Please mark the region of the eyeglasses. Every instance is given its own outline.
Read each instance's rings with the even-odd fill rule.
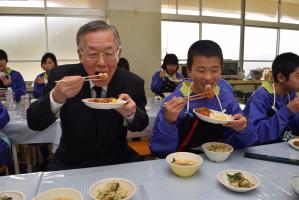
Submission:
[[[117,58],[119,53],[119,48],[116,50],[104,52],[103,53],[101,52],[93,52],[85,50],[81,48],[81,52],[85,55],[88,60],[95,61],[99,59],[100,55],[102,55],[104,60],[109,60]]]

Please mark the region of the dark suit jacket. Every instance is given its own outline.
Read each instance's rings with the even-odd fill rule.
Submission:
[[[117,69],[108,86],[107,93],[107,97],[113,97],[117,98],[120,93],[127,93],[135,101],[137,108],[134,120],[126,127],[123,126],[124,119],[116,110],[98,110],[89,108],[83,104],[82,99],[91,97],[90,86],[89,81],[85,82],[80,92],[74,97],[66,100],[60,111],[60,115],[62,131],[62,135],[59,147],[54,156],[53,161],[56,165],[56,169],[65,169],[87,167],[114,164],[128,162],[134,160],[136,153],[128,147],[126,137],[128,128],[131,131],[142,131],[148,124],[148,117],[145,111],[146,99],[144,89],[144,80],[132,73],[124,70]],[[50,72],[45,95],[37,101],[31,104],[27,112],[27,117],[28,125],[31,129],[39,131],[44,129],[51,125],[56,119],[50,108],[49,92],[54,88],[56,80],[60,80],[65,76],[78,75],[87,76],[82,64],[73,64],[58,67]]]

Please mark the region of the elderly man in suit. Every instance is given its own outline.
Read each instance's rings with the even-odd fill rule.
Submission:
[[[55,153],[48,167],[49,170],[56,170],[98,166],[138,161],[142,160],[127,144],[126,136],[128,128],[131,131],[142,131],[148,124],[148,117],[145,111],[146,99],[144,89],[144,80],[131,72],[117,69],[117,65],[121,51],[121,44],[118,33],[115,27],[102,21],[93,21],[84,25],[79,29],[76,37],[80,62],[79,64],[66,65],[53,69],[49,75],[45,95],[37,101],[31,104],[27,112],[28,126],[34,130],[43,130],[49,126],[60,116],[61,121],[62,133],[59,147]],[[99,110],[90,108],[84,105],[81,100],[89,97],[113,97],[128,101],[123,107],[113,110]],[[104,80],[93,79],[88,81],[84,81],[83,77],[97,74],[100,73],[107,73],[108,77]]]

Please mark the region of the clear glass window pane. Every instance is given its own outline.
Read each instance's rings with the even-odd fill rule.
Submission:
[[[49,51],[50,51],[56,54],[57,58],[64,59],[74,59],[78,57],[76,49],[77,49],[76,40],[76,34],[79,28],[86,23],[90,21],[96,20],[97,19],[89,18],[84,18],[64,17],[48,17],[48,31]]]
[[[161,38],[162,47],[161,52],[162,53],[161,58],[163,58],[166,54],[167,53],[173,53],[177,55],[179,59],[187,59],[187,53],[189,48],[195,41],[199,40],[199,23],[172,22],[162,21],[161,26],[162,37]]]
[[[278,20],[278,1],[268,0],[247,0],[246,2],[246,6],[245,19],[249,20],[266,21],[273,22],[277,22]]]
[[[161,0],[161,13],[176,14],[176,0]]]
[[[281,5],[281,22],[290,23],[294,23],[299,24],[299,1],[297,0],[289,1],[291,0],[282,0]]]
[[[45,52],[46,48],[44,17],[10,16],[0,16],[0,23],[2,27],[0,34],[0,47],[6,51],[10,60],[39,60],[44,52]]]
[[[0,0],[0,7],[44,7],[44,0],[25,0],[27,1],[21,0]]]
[[[293,30],[289,30],[281,29],[280,34],[280,46],[279,53],[289,52],[293,52],[297,54],[299,54],[299,43],[297,42],[299,37],[299,31]]]
[[[31,81],[35,80],[36,76],[44,71],[41,67],[40,65],[40,61],[44,52],[41,52],[40,57],[38,60],[39,61],[29,62],[10,62],[9,61],[8,66],[17,71],[21,73],[25,81]]]
[[[83,8],[100,9],[105,9],[105,0],[83,0],[85,1],[79,0],[47,0],[47,7],[67,8]]]
[[[202,39],[206,39],[215,41],[216,42],[221,46],[223,53],[224,59],[228,59],[239,60],[239,56],[240,36],[240,26],[230,25],[209,24],[203,23],[202,26]]]
[[[276,29],[264,28],[249,27],[245,27],[245,31],[244,52],[244,60],[273,60],[276,54],[276,47],[277,31]]]
[[[178,14],[189,15],[199,15],[199,0],[178,0]]]
[[[267,62],[257,62],[245,61],[247,62],[243,62],[243,69],[245,72],[244,71],[245,76],[248,76],[250,71],[250,70],[257,69],[261,69],[269,67],[271,68],[272,64],[272,61],[270,62],[271,61]]]
[[[241,1],[239,0],[202,0],[202,15],[207,16],[227,17],[230,18],[240,18],[241,16]]]

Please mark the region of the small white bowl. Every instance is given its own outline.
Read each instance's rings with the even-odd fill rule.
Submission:
[[[299,142],[299,138],[293,138],[295,139],[291,139],[288,141],[289,145],[290,145],[295,149],[299,150],[299,146],[295,145],[294,142]]]
[[[61,197],[68,198],[69,198],[73,200],[83,200],[83,197],[80,191],[77,190],[72,188],[55,188],[41,193],[37,195],[37,196],[32,199],[35,200],[50,200],[58,198],[63,198]]]
[[[218,181],[223,185],[230,190],[237,192],[247,192],[256,189],[260,184],[260,180],[254,175],[248,172],[240,170],[234,169],[230,169],[232,170],[224,170],[219,172],[217,176]],[[227,174],[234,174],[238,172],[241,172],[245,178],[249,180],[251,183],[256,184],[252,187],[248,188],[243,188],[235,187],[230,185],[227,176]]]
[[[230,156],[234,149],[231,145],[223,143],[217,142],[208,142],[203,144],[202,147],[204,151],[206,156],[207,156],[209,160],[216,162],[222,162],[224,161]],[[214,145],[212,144],[217,145],[225,145],[229,147],[230,149],[230,151],[225,152],[221,152],[209,151],[208,148],[210,145]]]
[[[294,191],[299,195],[299,176],[295,176],[291,177],[291,184]]]
[[[104,190],[107,184],[108,183],[114,181],[118,182],[120,185],[120,190],[123,191],[127,192],[128,196],[121,200],[128,200],[132,198],[136,191],[136,187],[134,183],[131,181],[127,179],[121,178],[106,178],[108,179],[104,179],[97,182],[92,185],[89,190],[89,195],[93,198],[91,199],[97,200],[98,189],[99,190]]]
[[[9,190],[5,191],[0,191],[0,196],[5,196],[10,197],[14,200],[25,200],[25,195],[21,192],[13,190]]]
[[[166,161],[167,161],[170,167],[174,174],[178,175],[176,176],[187,177],[192,176],[198,170],[200,166],[203,162],[203,159],[198,155],[193,153],[185,152],[176,152],[170,154],[166,157]],[[195,165],[189,166],[185,166],[179,165],[172,163],[173,159],[180,160],[188,160],[195,161],[196,163]]]

